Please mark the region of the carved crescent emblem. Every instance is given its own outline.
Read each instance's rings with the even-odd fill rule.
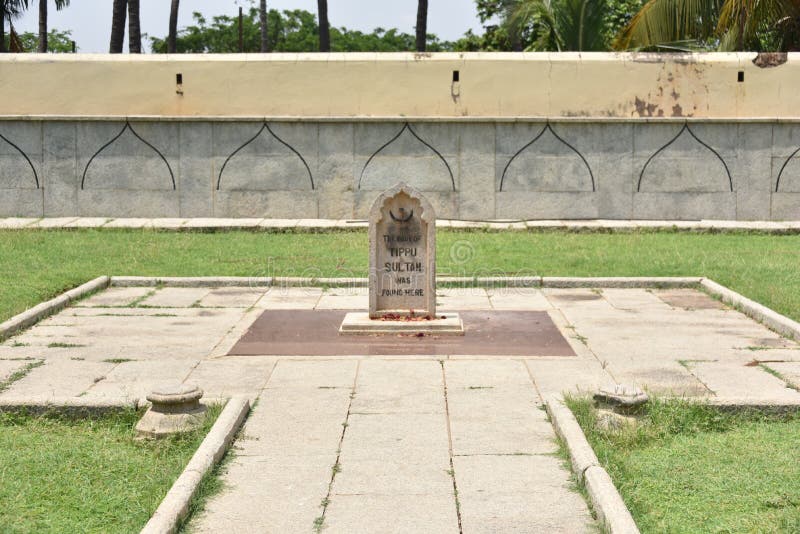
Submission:
[[[392,219],[397,222],[408,222],[413,216],[414,212],[413,208],[407,217],[403,218],[398,218],[393,214],[391,210],[389,210],[389,213]],[[401,214],[405,212],[404,208],[400,208]]]

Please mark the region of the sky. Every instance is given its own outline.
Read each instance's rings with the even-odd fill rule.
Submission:
[[[333,26],[370,32],[376,27],[393,28],[413,34],[416,21],[417,0],[328,0],[328,11],[329,23]],[[112,8],[112,0],[72,0],[69,7],[59,12],[55,10],[54,0],[49,0],[49,29],[71,30],[80,52],[95,53],[108,53]],[[473,0],[429,0],[428,33],[432,33],[444,40],[454,40],[460,37],[469,29],[479,34],[483,32]],[[221,14],[236,15],[240,4],[248,9],[250,2],[246,0],[181,0],[178,29],[192,23],[192,12],[198,11],[208,18]],[[154,36],[163,37],[167,36],[170,0],[140,0],[140,12],[142,32]],[[316,14],[317,0],[268,0],[268,9],[303,9]],[[38,32],[38,2],[33,0],[31,9],[13,24],[19,33],[27,31]],[[143,44],[149,51],[149,41],[143,40]]]

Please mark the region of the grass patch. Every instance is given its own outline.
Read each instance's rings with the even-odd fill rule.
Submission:
[[[112,358],[108,359],[105,359],[101,361],[105,363],[116,364],[120,364],[128,362],[136,361],[135,359],[123,358]]]
[[[286,276],[331,277],[367,276],[368,266],[368,241],[366,231],[323,233],[261,233],[238,231],[209,233],[87,229],[64,231],[0,231],[0,321],[60,293],[103,274],[154,276]],[[437,268],[441,275],[476,276],[507,275],[582,276],[706,276],[799,321],[800,317],[800,235],[659,233],[649,232],[618,233],[520,232],[497,233],[439,230],[437,234]],[[472,253],[465,259],[456,253],[466,246]]]
[[[52,342],[47,345],[48,348],[76,348],[85,347],[85,345],[79,344],[74,344],[62,342]]]
[[[800,448],[800,414],[766,414],[758,411],[728,412],[706,405],[682,401],[651,400],[638,425],[611,431],[598,428],[596,413],[589,399],[566,399],[599,458],[611,476],[643,533],[654,532],[686,533],[705,532],[800,532],[800,465],[797,461],[797,452]]]
[[[187,434],[155,441],[135,441],[133,428],[142,414],[132,410],[95,419],[76,419],[55,415],[34,416],[25,414],[0,413],[0,471],[3,481],[0,485],[0,522],[3,532],[137,532],[143,527],[201,442],[221,410],[220,406],[211,406],[203,428]]]

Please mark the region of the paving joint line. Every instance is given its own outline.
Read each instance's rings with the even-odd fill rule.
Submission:
[[[323,501],[323,508],[322,513],[315,521],[314,528],[316,532],[321,532],[324,527],[324,523],[332,492],[333,486],[335,482],[336,475],[340,469],[340,463],[341,453],[346,432],[349,425],[349,419],[352,407],[352,401],[356,394],[356,390],[360,368],[360,360],[357,360],[356,370],[348,404],[347,412],[345,418],[338,446],[336,459],[331,471],[331,478],[328,487],[327,493]]]
[[[451,428],[447,384],[445,368],[443,360],[439,360],[442,374],[444,399],[445,403],[445,413],[448,438],[448,446],[450,469],[450,475],[452,479],[457,519],[459,534],[463,534],[462,519],[461,514],[460,503],[457,484],[455,476],[454,463],[453,459],[454,457],[452,442],[452,432]]]

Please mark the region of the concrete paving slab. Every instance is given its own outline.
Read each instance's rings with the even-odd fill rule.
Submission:
[[[645,310],[658,313],[669,310],[672,307],[648,289],[629,289],[603,288],[601,291],[602,296],[616,309],[621,310],[631,310],[639,312]]]
[[[176,308],[189,307],[197,303],[211,291],[207,288],[180,288],[166,287],[157,289],[154,293],[138,303],[137,306],[142,307]]]
[[[388,534],[394,533],[425,532],[441,534],[458,533],[459,529],[456,510],[455,499],[452,495],[390,495],[334,495],[325,516],[324,533],[369,534],[378,532]]]
[[[349,287],[347,288],[332,288],[322,294],[316,306],[316,309],[323,310],[363,310],[368,309],[369,305],[368,288]]]
[[[447,422],[445,414],[350,414],[340,456],[343,466],[354,460],[380,460],[396,462],[414,460],[424,460],[434,466],[449,465]]]
[[[540,289],[532,288],[525,288],[508,287],[504,288],[495,288],[487,290],[492,309],[503,310],[548,310],[553,308],[552,304],[545,296]]]
[[[111,363],[63,359],[61,360],[48,360],[40,367],[35,368],[26,376],[20,380],[13,383],[11,387],[0,395],[0,399],[7,396],[15,398],[23,398],[39,402],[46,401],[53,398],[78,397],[86,391],[97,382],[104,379],[107,375],[116,365]]]
[[[159,361],[149,360],[147,361],[121,361],[106,374],[104,379],[93,384],[85,393],[84,397],[87,399],[142,400],[158,386],[162,384],[176,381],[181,383],[198,363],[196,360],[173,360]]]
[[[62,226],[65,228],[97,228],[103,226],[111,219],[103,217],[82,217]]]
[[[552,433],[552,428],[547,422],[535,421],[529,418],[517,418],[503,417],[488,420],[464,419],[451,419],[452,448],[454,456],[485,455],[516,455],[539,454],[554,454],[558,449]]]
[[[31,228],[51,228],[49,229],[59,228],[63,227],[70,223],[76,221],[79,217],[54,217],[52,218],[44,218],[39,220],[35,223],[28,226]]]
[[[476,359],[471,360],[445,361],[444,366],[448,389],[490,387],[514,385],[528,387],[532,385],[530,376],[522,360],[492,360]]]
[[[111,287],[86,299],[80,301],[74,304],[74,306],[81,307],[121,307],[128,306],[133,303],[151,293],[154,289],[143,287]]]
[[[340,443],[346,412],[339,417],[327,417],[316,420],[305,419],[299,420],[292,419],[284,414],[278,413],[265,414],[257,419],[249,419],[243,430],[242,439],[237,442],[237,454],[245,456],[261,456],[273,454],[279,450],[282,457],[299,457],[333,455],[334,460]]]
[[[453,466],[459,493],[478,493],[488,495],[535,493],[562,490],[566,493],[571,493],[570,471],[564,468],[562,460],[556,456],[544,454],[516,455],[503,455],[453,456]]]
[[[294,421],[312,421],[329,418],[335,419],[340,425],[344,420],[350,403],[351,387],[335,388],[324,387],[315,389],[301,388],[294,390],[285,388],[265,389],[260,393],[259,402],[265,407],[252,415],[251,420],[254,424],[265,418],[274,420],[283,418]]]
[[[543,398],[566,393],[594,393],[601,387],[615,382],[614,378],[607,371],[597,360],[580,359],[560,360],[526,359],[525,364],[532,375],[538,391]]]
[[[796,390],[800,389],[800,361],[796,361],[794,362],[770,362],[762,364],[769,369],[778,373],[787,384]]]
[[[150,225],[155,228],[168,229],[176,229],[181,227],[191,219],[185,218],[154,218],[150,220]]]
[[[443,395],[443,382],[442,365],[437,361],[413,361],[376,359],[374,360],[366,360],[360,363],[357,386],[357,391],[361,393],[367,391],[371,394],[375,392],[384,392],[388,390],[410,392],[431,388],[435,391]]]
[[[443,390],[434,388],[422,388],[415,390],[411,387],[402,388],[394,387],[383,391],[377,390],[366,392],[362,390],[358,391],[352,400],[350,414],[445,414],[445,403]]]
[[[490,421],[500,417],[527,418],[539,421],[545,421],[545,413],[542,409],[541,401],[532,384],[526,385],[509,385],[491,386],[469,385],[465,387],[453,387],[448,385],[447,397],[451,420],[461,420]]]
[[[481,309],[491,309],[492,307],[486,290],[482,288],[441,288],[436,290],[437,300],[437,310],[446,311],[476,310]]]
[[[331,388],[352,388],[355,382],[356,372],[358,362],[350,360],[324,360],[319,359],[306,361],[286,360],[280,360],[275,367],[266,388],[306,388],[310,389]]]
[[[19,229],[27,227],[32,225],[40,219],[36,218],[22,218],[13,217],[7,218],[0,219],[0,229]]]
[[[191,218],[183,226],[183,228],[227,228],[231,229],[242,228],[250,228],[258,226],[264,219],[258,218],[239,218],[235,219],[229,218]]]
[[[692,362],[689,366],[701,381],[720,398],[758,399],[762,398],[771,399],[781,399],[790,402],[800,402],[800,392],[787,387],[784,381],[766,372],[759,367],[751,367],[739,364],[731,364],[723,362]]]
[[[0,383],[2,383],[8,379],[11,375],[37,360],[10,360],[0,359]]]
[[[145,218],[115,218],[103,225],[103,228],[124,228],[135,229],[147,227],[152,227],[152,220]]]
[[[268,289],[264,295],[256,302],[255,306],[262,309],[314,309],[323,293],[322,288],[300,287],[273,287]]]
[[[459,492],[461,512],[462,531],[476,534],[513,533],[537,534],[546,532],[556,534],[577,534],[598,532],[598,528],[592,519],[585,503],[580,495],[574,492],[552,490],[538,493],[528,493],[493,495],[469,492],[463,495]]]
[[[196,383],[205,392],[205,396],[209,398],[223,398],[237,396],[245,396],[252,400],[256,399],[267,382],[276,362],[275,358],[265,357],[229,357],[221,359],[204,360],[194,367],[186,379],[187,383]]]
[[[265,219],[259,223],[259,227],[263,228],[280,229],[292,228],[297,226],[298,220],[296,219]]]
[[[657,290],[651,292],[671,307],[682,308],[688,310],[726,309],[726,305],[720,301],[711,297],[707,294],[701,291],[694,289],[679,289]]]
[[[332,490],[335,495],[427,495],[434,494],[445,495],[452,494],[453,488],[449,460],[438,464],[422,463],[413,460],[403,459],[396,461],[389,459],[377,460],[349,460],[346,464],[341,462],[341,470],[336,476]]]
[[[205,297],[200,300],[199,306],[204,307],[248,308],[254,305],[264,294],[266,290],[262,288],[261,289],[239,288],[221,288],[211,290]]]
[[[327,494],[332,464],[329,458],[308,457],[292,462],[284,458],[235,456],[225,468],[221,478],[226,489],[210,499],[202,513],[191,521],[188,529],[192,532],[215,534],[220,532],[253,533],[313,532],[314,521],[322,512],[321,503]]]

